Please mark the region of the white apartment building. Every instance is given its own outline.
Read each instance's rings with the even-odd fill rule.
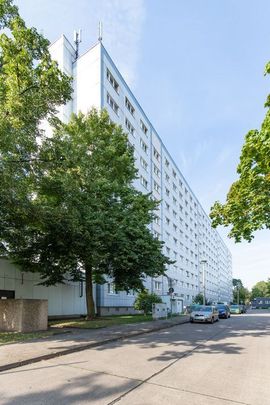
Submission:
[[[139,177],[134,186],[143,192],[152,192],[154,198],[161,201],[157,217],[151,228],[154,235],[165,242],[164,253],[176,262],[168,268],[167,276],[147,280],[147,289],[163,296],[165,300],[177,310],[191,303],[194,297],[202,291],[203,271],[201,260],[206,260],[205,269],[205,281],[206,297],[214,302],[222,301],[230,302],[232,298],[232,267],[231,254],[217,232],[211,226],[211,221],[205,212],[147,116],[101,42],[99,42],[82,55],[77,57],[75,47],[63,36],[49,47],[53,58],[57,61],[60,67],[64,72],[73,77],[74,99],[60,109],[60,118],[65,121],[69,119],[71,112],[80,112],[86,113],[93,107],[107,110],[112,120],[123,127],[128,134],[129,142],[133,145]],[[115,291],[113,283],[109,283],[102,286],[97,286],[97,306],[101,314],[131,311],[134,300],[134,295]],[[168,292],[170,287],[174,289],[172,302]]]

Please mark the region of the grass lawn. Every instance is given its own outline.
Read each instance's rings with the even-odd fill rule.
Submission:
[[[71,328],[94,329],[103,328],[105,327],[124,324],[136,323],[141,322],[152,321],[152,315],[120,315],[118,316],[113,316],[103,317],[97,318],[91,321],[88,321],[81,318],[79,319],[75,319],[53,320],[48,323],[51,326],[61,328]]]
[[[36,339],[44,337],[47,337],[55,334],[55,332],[53,331],[45,331],[43,332],[26,333],[14,332],[0,332],[0,345],[25,341],[31,339]]]

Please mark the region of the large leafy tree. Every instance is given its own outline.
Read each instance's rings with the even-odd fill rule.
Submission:
[[[260,281],[255,284],[252,288],[251,293],[251,299],[257,298],[260,297],[266,297],[270,296],[270,278],[267,283],[267,281]]]
[[[53,119],[56,115],[57,107],[71,98],[71,79],[58,69],[56,62],[52,61],[48,50],[49,41],[39,34],[35,28],[28,28],[19,14],[18,9],[11,0],[0,0],[0,26],[3,30],[0,35],[0,146],[1,160],[20,159],[22,163],[31,157],[38,149],[38,139],[42,134],[40,127],[40,121],[44,119]]]
[[[37,159],[32,163],[27,178],[29,182],[28,193],[22,203],[16,204],[16,195],[14,199],[15,211],[8,211],[2,221],[2,233],[10,256],[26,271],[39,271],[45,285],[53,285],[70,280],[86,279],[86,293],[88,317],[92,318],[95,314],[93,291],[93,283],[104,283],[108,277],[114,281],[117,289],[127,290],[132,289],[139,290],[143,288],[143,280],[148,276],[157,276],[163,274],[169,261],[162,253],[162,243],[153,237],[148,226],[154,218],[154,213],[158,203],[135,189],[132,184],[136,174],[133,151],[128,145],[127,137],[119,126],[112,124],[106,111],[99,113],[94,110],[88,115],[73,116],[69,124],[59,124],[53,136],[45,140],[40,147]]]
[[[245,141],[243,146],[237,171],[239,175],[239,179],[233,183],[227,195],[226,203],[215,202],[211,210],[210,216],[213,221],[213,226],[217,227],[218,225],[231,226],[229,236],[239,242],[243,239],[250,241],[252,240],[254,232],[263,228],[270,229],[270,123],[270,97],[269,95],[265,104],[268,109],[260,130],[250,130],[246,136]],[[266,73],[270,74],[270,62],[266,66]]]
[[[59,70],[56,63],[52,61],[48,50],[49,42],[34,28],[28,28],[19,14],[18,9],[11,0],[0,0],[0,66],[0,205],[0,247],[7,253],[7,242],[4,237],[4,232],[13,228],[14,240],[21,225],[19,218],[15,220],[17,213],[27,206],[31,193],[33,171],[32,164],[36,160],[41,139],[43,135],[40,125],[42,119],[56,120],[57,107],[71,98],[71,80]],[[6,220],[11,214],[15,217],[13,225]]]

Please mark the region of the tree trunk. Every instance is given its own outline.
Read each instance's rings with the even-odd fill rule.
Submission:
[[[86,288],[86,295],[87,315],[87,319],[90,320],[94,319],[95,317],[95,307],[93,295],[93,290],[92,271],[92,267],[88,265],[85,265]]]

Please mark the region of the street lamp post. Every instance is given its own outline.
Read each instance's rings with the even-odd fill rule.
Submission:
[[[205,291],[206,291],[205,274],[205,265],[207,264],[207,260],[206,259],[202,259],[200,262],[201,266],[202,264],[203,278],[203,305],[205,305],[206,301],[206,296]]]
[[[237,287],[237,303],[239,306],[240,300],[240,285],[238,282]]]

